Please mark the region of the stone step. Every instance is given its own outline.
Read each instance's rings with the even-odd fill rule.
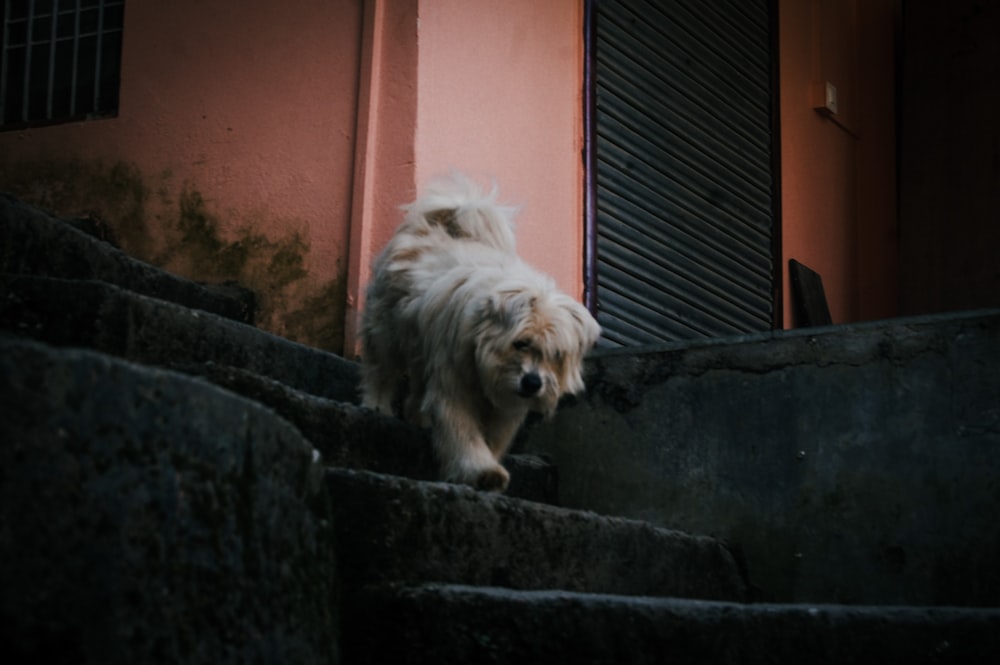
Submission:
[[[331,498],[338,565],[348,590],[369,584],[440,582],[500,586],[519,589],[551,589],[639,595],[678,596],[709,599],[746,600],[747,585],[731,552],[717,540],[654,527],[644,523],[554,507],[444,483],[423,482],[361,471],[333,469],[327,471],[327,485]]]
[[[316,396],[296,390],[280,382],[246,370],[211,362],[182,368],[186,372],[199,375],[218,385],[268,406],[297,427],[321,453],[326,466],[361,469],[423,480],[439,479],[439,466],[433,453],[429,433],[397,418],[381,415],[349,403]],[[558,504],[558,480],[555,467],[545,459],[535,455],[509,454],[502,460],[512,477],[505,495],[553,504]]]
[[[23,275],[7,276],[0,304],[0,329],[58,346],[88,348],[144,364],[166,367],[206,378],[211,382],[267,405],[297,426],[323,455],[325,463],[429,479],[437,478],[437,467],[426,432],[394,418],[380,416],[356,406],[358,365],[335,355],[307,347],[218,316],[136,294],[103,282],[70,280]],[[512,456],[504,461],[512,475],[510,495],[551,503],[557,503],[556,469],[538,456]]]
[[[88,348],[144,364],[166,367],[189,367],[211,362],[247,370],[313,395],[349,402],[357,401],[358,365],[336,355],[299,344],[221,316],[138,294],[101,281],[71,280],[25,275],[1,275],[0,283],[0,329],[16,335],[33,338],[52,345]]]
[[[594,663],[752,665],[842,665],[884,665],[888,663],[1000,663],[1000,610],[948,608],[773,604],[750,604],[670,598],[653,598],[443,585],[367,588],[344,617],[342,663],[406,663],[410,665],[448,663],[508,665]]]
[[[91,351],[55,348],[0,334],[0,590],[0,638],[7,662],[128,663],[335,662],[338,609],[335,592],[337,584],[321,465],[313,448],[294,427],[261,405],[184,374],[137,365]]]
[[[0,273],[41,275],[69,279],[98,280],[114,284],[134,292],[212,313],[246,323],[253,323],[255,303],[253,293],[234,284],[204,285],[184,279],[133,258],[109,244],[39,209],[0,193]]]
[[[550,455],[561,471],[560,500],[566,506],[633,518],[684,531],[709,534],[740,544],[761,599],[782,602],[821,602],[845,604],[997,606],[1000,602],[1000,536],[995,517],[1000,510],[1000,310],[986,310],[595,353],[587,362],[587,394],[562,406],[553,419],[529,430],[525,449]]]
[[[634,593],[673,593],[709,598],[745,598],[747,588],[730,552],[717,541],[449,485],[416,481],[368,472],[321,468],[320,457],[303,434],[270,409],[205,380],[169,370],[147,367],[88,350],[59,348],[0,334],[0,470],[0,521],[4,526],[0,546],[0,635],[18,661],[131,662],[213,662],[250,659],[267,652],[282,662],[328,662],[339,635],[337,617],[353,613],[353,598],[362,585],[387,581],[452,581]]]

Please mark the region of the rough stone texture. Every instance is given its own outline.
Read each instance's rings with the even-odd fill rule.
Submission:
[[[84,280],[99,279],[142,294],[210,312],[245,323],[253,323],[254,297],[250,291],[231,285],[202,285],[176,276],[128,256],[110,244],[40,210],[0,193],[0,273],[37,275]]]
[[[31,276],[8,276],[2,279],[7,292],[0,302],[0,328],[58,345],[92,348],[139,362],[164,366],[207,377],[211,381],[271,407],[298,426],[322,453],[327,464],[363,468],[427,479],[437,478],[437,469],[426,433],[394,418],[379,417],[351,404],[357,400],[358,364],[210,314],[135,294],[101,282],[64,280]],[[505,463],[513,474],[508,494],[541,501],[556,502],[557,484],[554,467],[531,458],[508,456]]]
[[[428,432],[394,417],[383,416],[352,404],[311,395],[293,389],[275,380],[244,370],[215,363],[206,363],[183,370],[201,375],[214,383],[268,406],[295,425],[323,455],[323,462],[329,466],[363,469],[423,480],[437,480],[440,474]],[[502,461],[512,475],[506,495],[553,504],[557,503],[557,475],[554,466],[535,455],[509,455]]]
[[[656,528],[644,523],[532,503],[449,484],[421,482],[366,472],[332,469],[327,474],[338,544],[337,559],[346,585],[355,586],[385,582],[448,582],[527,589],[557,588],[582,591],[739,600],[746,598],[746,585],[730,552],[716,540]]]
[[[1000,602],[1000,531],[995,527],[1000,500],[1000,311],[799,331],[595,355],[589,363],[587,395],[529,433],[527,449],[550,454],[560,469],[560,498],[565,505],[646,520],[667,527],[718,536],[743,548],[751,578],[763,598],[782,601],[887,604],[997,606]]]
[[[188,366],[211,361],[245,369],[274,379],[308,393],[349,402],[357,400],[358,365],[330,353],[311,348],[213,314],[137,294],[103,282],[53,279],[45,277],[0,275],[0,329],[55,345],[89,348],[144,364]]]
[[[240,317],[201,287],[144,266],[40,212],[0,198],[0,330],[63,347],[87,347],[142,363],[180,369],[184,374],[0,335],[0,636],[12,662],[336,663],[340,644],[347,662],[967,663],[999,660],[998,610],[741,604],[641,597],[649,594],[745,600],[745,559],[761,596],[789,600],[996,605],[1000,592],[1000,533],[995,528],[1000,440],[1000,313],[761,336],[598,356],[588,363],[590,394],[564,406],[554,421],[531,428],[527,449],[557,458],[569,505],[640,518],[743,545],[737,559],[719,540],[474,491],[468,488],[341,469],[321,470],[314,443],[325,463],[434,478],[434,463],[426,433],[355,407],[357,365],[194,308]],[[509,457],[513,495],[554,498],[554,466],[530,455]],[[509,589],[436,586],[426,582],[502,585]]]
[[[828,665],[945,664],[988,663],[1000,661],[1000,611],[951,608],[878,608],[858,606],[748,605],[721,602],[586,595],[554,591],[531,592],[469,587],[429,586],[414,588],[385,588],[366,591],[345,621],[344,661],[389,664],[487,663],[497,665],[607,663],[699,665]]]
[[[171,372],[144,368],[86,351],[56,349],[0,335],[0,629],[6,662],[141,663],[335,663],[338,625],[332,547],[320,470],[311,447],[293,427],[262,407],[202,381]]]

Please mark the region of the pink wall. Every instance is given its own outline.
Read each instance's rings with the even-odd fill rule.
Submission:
[[[27,163],[79,161],[85,168],[122,161],[137,166],[155,200],[175,199],[184,186],[198,191],[229,234],[244,226],[271,238],[298,231],[310,248],[302,259],[310,281],[320,284],[343,278],[351,201],[361,25],[361,0],[302,0],[292,5],[265,0],[227,1],[179,0],[171,2],[129,2],[125,14],[120,110],[118,118],[0,134],[0,186]],[[276,332],[284,332],[280,322],[275,321]]]
[[[454,169],[465,171],[486,185],[496,181],[502,202],[523,206],[517,227],[518,249],[528,262],[553,276],[566,292],[583,298],[582,139],[583,5],[577,0],[542,2],[531,0],[367,0],[365,19],[354,206],[351,225],[351,252],[345,337],[348,354],[358,351],[356,332],[372,262],[403,217],[397,207],[412,200],[426,181]]]
[[[834,323],[893,316],[897,311],[895,168],[894,153],[893,0],[781,0],[779,4],[780,44],[782,235],[784,285],[784,318],[786,327],[794,326],[787,266],[788,259],[797,259],[821,274]],[[829,117],[816,112],[817,89],[829,80],[838,89],[838,114]]]
[[[268,237],[299,233],[307,242],[302,283],[283,286],[284,309],[270,322],[270,330],[286,335],[288,321],[333,316],[333,323],[299,336],[304,342],[332,348],[330,327],[346,339],[348,355],[372,260],[400,220],[399,208],[430,178],[455,167],[499,184],[502,201],[522,205],[517,234],[521,253],[573,295],[582,297],[582,94],[583,0],[306,0],[292,5],[256,0],[241,2],[180,0],[171,3],[131,2],[126,13],[120,115],[113,119],[0,134],[0,187],[10,184],[27,164],[43,162],[86,167],[123,161],[138,167],[152,205],[173,203],[185,187],[197,190],[229,236],[249,228]],[[822,273],[835,322],[895,315],[895,214],[892,40],[895,0],[780,0],[781,138],[784,266],[793,257]],[[829,79],[840,91],[840,113],[832,120],[813,111],[815,86]],[[346,281],[343,290],[319,292],[302,284],[333,284]],[[784,306],[786,326],[792,323],[787,287]],[[305,301],[314,302],[314,313],[295,310]],[[186,266],[196,279],[199,266]]]
[[[345,281],[343,291],[320,293],[301,284],[280,285],[282,305],[264,325],[273,331],[297,336],[285,323],[324,315],[296,310],[307,300],[334,312],[337,338],[344,336],[348,355],[354,348],[353,334],[372,260],[400,220],[398,206],[412,199],[421,183],[454,167],[499,184],[503,201],[523,205],[517,236],[524,257],[555,277],[570,294],[582,295],[582,1],[517,0],[304,0],[293,5],[256,0],[244,2],[181,0],[169,3],[135,2],[127,7],[119,118],[0,134],[0,185],[23,194],[47,189],[36,201],[56,204],[63,182],[10,187],[28,163],[66,178],[67,170],[100,170],[119,162],[135,167],[147,197],[148,234],[157,236],[176,221],[182,191],[196,190],[224,236],[237,245],[248,232],[274,238],[297,232],[309,246],[302,260],[307,282],[322,285]],[[165,253],[163,237],[154,237],[148,257],[165,257],[166,267],[198,279],[214,277],[204,255],[193,260],[182,246]],[[92,195],[92,178],[80,186],[79,208],[97,210],[114,225],[115,211]],[[331,348],[330,331],[313,329],[301,341]]]
[[[348,277],[345,298],[344,351],[349,357],[360,354],[358,328],[373,261],[388,241],[402,217],[399,206],[412,200],[416,194],[414,148],[414,137],[416,133],[418,38],[417,0],[366,0],[364,4],[358,108],[358,114],[348,255]]]
[[[350,197],[360,15],[357,2],[308,0],[296,3],[296,12],[268,0],[246,0],[233,12],[233,3],[181,0],[170,2],[129,2],[124,35],[120,113],[117,119],[0,135],[4,143],[16,142],[18,158],[52,158],[69,150],[80,157],[130,160],[151,175],[169,171],[174,182],[192,181],[213,205],[242,217],[257,216],[265,226],[297,219],[312,232],[311,269],[329,276],[346,242],[346,218]]]
[[[417,183],[454,168],[468,171],[486,182],[495,177],[502,201],[522,205],[517,228],[518,249],[527,261],[555,277],[561,288],[578,298],[583,298],[582,144],[583,1],[577,0],[420,0],[420,17],[417,131],[415,145]]]
[[[357,55],[360,19],[357,2],[297,1],[294,12],[281,3],[255,0],[240,3],[184,1],[167,3],[143,2],[128,4],[120,120],[107,124],[108,135],[97,139],[109,151],[125,151],[141,166],[149,170],[170,168],[178,180],[191,179],[211,202],[238,217],[257,216],[264,231],[282,232],[281,224],[294,220],[308,230],[313,250],[308,263],[309,271],[329,278],[346,244],[346,216],[349,209],[357,80]]]

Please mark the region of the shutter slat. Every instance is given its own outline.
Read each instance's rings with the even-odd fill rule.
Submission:
[[[770,50],[769,1],[711,3],[677,0],[602,0],[598,5],[596,52],[597,149],[597,316],[605,331],[603,345],[626,346],[700,337],[715,337],[767,329],[772,325],[773,298]]]

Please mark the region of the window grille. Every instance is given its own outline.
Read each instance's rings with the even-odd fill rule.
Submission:
[[[3,0],[2,61],[0,65],[0,129],[14,129],[30,126],[117,115],[118,108],[124,0]]]

